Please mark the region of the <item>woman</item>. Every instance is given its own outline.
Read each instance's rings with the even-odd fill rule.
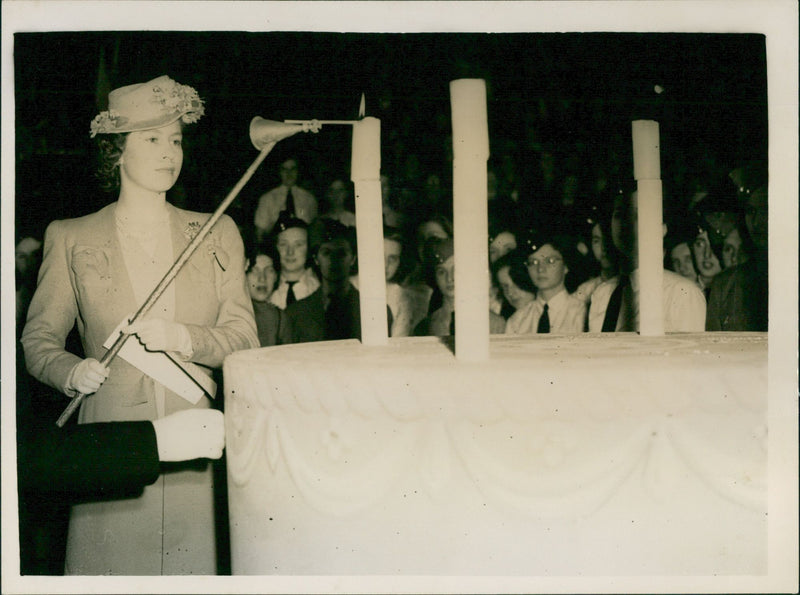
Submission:
[[[454,248],[452,239],[445,239],[431,238],[426,244],[427,261],[433,269],[437,287],[443,296],[441,306],[432,312],[416,325],[414,332],[414,336],[446,336],[455,334],[455,287],[454,264]],[[490,334],[502,334],[505,329],[505,321],[501,316],[489,311],[489,328]]]
[[[426,245],[433,237],[442,240],[453,237],[453,230],[451,221],[442,214],[436,214],[421,220],[418,224],[414,233],[415,249],[413,254],[414,260],[411,271],[401,283],[412,300],[412,328],[416,327],[419,322],[434,310],[438,309],[442,302],[441,295],[433,274],[433,269],[426,261]]]
[[[248,290],[253,306],[259,341],[262,347],[291,343],[291,330],[288,317],[284,310],[280,309],[269,301],[278,281],[278,274],[275,267],[276,257],[272,250],[260,242],[249,249],[246,262],[246,275]]]
[[[695,268],[698,273],[697,283],[708,299],[708,295],[714,279],[722,270],[722,243],[716,241],[716,235],[709,234],[707,225],[698,218],[695,227],[695,235],[691,247]]]
[[[593,256],[599,267],[599,274],[580,284],[572,295],[588,304],[594,291],[600,284],[617,276],[618,271],[616,251],[610,241],[610,226],[608,221],[596,221],[591,228],[591,248]]]
[[[499,289],[503,297],[503,306],[500,313],[507,320],[516,311],[526,306],[535,299],[536,289],[528,275],[522,251],[514,250],[498,259],[492,266],[494,279],[494,283]]]
[[[45,235],[43,263],[22,338],[29,370],[34,377],[72,397],[79,393],[88,395],[80,409],[78,423],[158,419],[181,409],[212,407],[208,396],[200,395],[194,404],[118,356],[105,367],[98,361],[105,354],[104,341],[116,339],[118,325],[134,336],[127,340],[134,348],[137,340],[149,351],[169,353],[162,361],[172,375],[180,376],[179,365],[194,374],[211,373],[230,352],[258,346],[252,306],[245,286],[243,244],[234,221],[223,215],[145,317],[124,328],[124,321],[139,308],[209,216],[179,209],[167,203],[164,195],[176,182],[183,163],[182,135],[184,124],[196,122],[205,112],[195,89],[163,76],[148,82],[115,89],[109,96],[109,108],[91,122],[91,136],[100,135],[101,161],[100,174],[119,187],[118,201],[82,218],[52,222]],[[65,574],[214,574],[216,569],[212,473],[207,461],[168,469],[137,498],[82,504],[72,508],[67,547]],[[76,323],[87,359],[65,351],[65,338]]]
[[[345,225],[351,227],[355,227],[354,199],[351,190],[352,183],[340,178],[336,178],[330,184],[320,205],[320,217],[332,219],[336,220]]]
[[[405,239],[399,230],[384,225],[384,256],[387,306],[391,314],[391,326],[389,330],[389,336],[393,337],[410,336],[414,322],[413,299],[409,292],[399,281],[405,274],[405,266],[404,251]],[[358,290],[359,286],[359,278],[357,274],[351,277],[351,282]]]
[[[537,291],[536,299],[524,307],[518,310],[509,318],[506,328],[506,334],[547,333],[579,333],[583,331],[586,312],[586,303],[568,293],[565,283],[565,279],[570,270],[568,261],[570,257],[569,240],[559,236],[543,235],[527,242],[527,255],[526,263],[530,277]]]

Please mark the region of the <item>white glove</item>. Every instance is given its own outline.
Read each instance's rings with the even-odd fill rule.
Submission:
[[[159,458],[162,462],[173,462],[201,458],[220,459],[225,443],[224,416],[220,411],[209,409],[189,409],[180,411],[152,421],[156,435]]]
[[[76,393],[87,395],[95,393],[106,379],[109,374],[109,369],[94,358],[85,358],[74,366],[71,371],[66,384],[65,391],[68,395],[72,396]]]
[[[166,351],[179,352],[186,358],[190,357],[192,353],[191,335],[185,325],[178,323],[157,318],[147,318],[135,322],[122,329],[124,333],[137,335],[140,342],[148,351]]]

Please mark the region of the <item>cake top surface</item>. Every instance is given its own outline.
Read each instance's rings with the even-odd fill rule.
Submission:
[[[392,338],[385,346],[365,346],[355,339],[347,340],[297,344],[240,351],[228,356],[226,362],[249,365],[286,365],[311,363],[324,367],[346,365],[391,367],[414,366],[423,367],[516,365],[533,361],[548,361],[565,365],[618,365],[626,359],[649,360],[663,364],[691,361],[694,365],[741,364],[767,365],[767,335],[762,333],[685,333],[671,334],[660,337],[642,337],[635,333],[617,333],[567,336],[551,335],[492,335],[490,343],[490,358],[484,362],[462,362],[454,354],[454,337],[414,337]]]

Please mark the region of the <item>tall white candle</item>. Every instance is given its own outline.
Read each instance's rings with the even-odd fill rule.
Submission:
[[[455,355],[461,361],[483,361],[489,359],[489,285],[487,164],[489,154],[489,140],[485,81],[481,79],[459,79],[450,82],[453,137],[453,184],[455,288]]]
[[[660,177],[660,146],[658,121],[638,120],[632,123],[633,152],[634,160],[634,177],[637,182],[636,203],[638,216],[637,222],[639,288],[639,333],[644,336],[660,336],[664,334],[663,310],[663,224],[662,185]]]
[[[384,345],[388,343],[388,326],[386,306],[386,291],[383,249],[382,206],[380,177],[381,148],[380,143],[380,119],[367,117],[354,123],[351,162],[351,179],[354,183],[360,304],[361,320],[361,340],[364,345]]]

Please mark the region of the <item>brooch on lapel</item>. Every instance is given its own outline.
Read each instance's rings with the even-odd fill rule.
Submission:
[[[188,223],[187,227],[184,231],[184,235],[191,241],[196,237],[199,232],[201,228],[201,224],[197,221],[193,221]]]

